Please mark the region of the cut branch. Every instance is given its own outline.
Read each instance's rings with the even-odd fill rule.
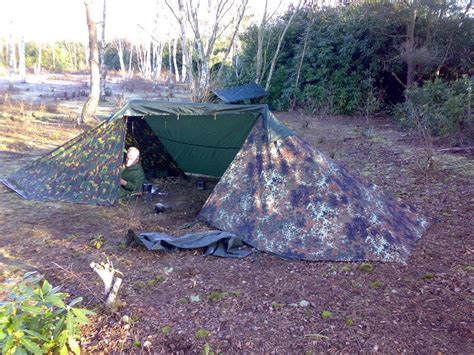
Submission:
[[[104,295],[106,296],[105,301],[106,306],[112,309],[116,308],[119,290],[123,280],[119,277],[116,277],[115,274],[122,274],[121,272],[113,268],[113,265],[110,263],[102,263],[98,264],[93,262],[90,265],[93,270],[97,273],[102,280],[104,284]]]

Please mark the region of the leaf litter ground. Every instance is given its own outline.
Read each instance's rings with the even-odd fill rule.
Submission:
[[[473,256],[474,206],[474,166],[472,156],[435,153],[433,168],[423,171],[424,150],[411,137],[398,131],[388,119],[373,119],[368,126],[363,119],[341,117],[312,117],[290,113],[277,115],[288,125],[313,144],[360,175],[407,202],[415,204],[432,222],[406,266],[386,263],[294,262],[258,252],[241,261],[202,256],[202,251],[183,251],[175,253],[155,253],[125,246],[124,237],[128,228],[140,231],[159,231],[176,235],[207,229],[205,225],[191,223],[211,190],[197,191],[194,180],[168,179],[157,181],[166,196],[155,197],[153,201],[134,200],[116,207],[85,206],[62,203],[41,203],[23,200],[2,185],[0,189],[0,219],[2,227],[0,238],[0,281],[7,286],[16,281],[25,270],[39,270],[55,285],[60,285],[73,296],[83,296],[88,307],[98,309],[101,302],[102,285],[88,264],[108,259],[125,274],[121,295],[123,304],[117,313],[100,312],[84,330],[81,345],[85,352],[200,352],[204,349],[220,352],[318,352],[322,351],[445,352],[468,353],[474,352],[472,314],[474,262]],[[61,121],[46,122],[27,114],[22,116],[3,114],[1,118],[1,176],[5,175],[78,133],[78,129]],[[153,214],[153,203],[157,201],[168,203],[172,209],[160,215]],[[102,240],[100,248],[94,241]]]

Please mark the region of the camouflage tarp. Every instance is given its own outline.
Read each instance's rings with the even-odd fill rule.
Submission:
[[[1,181],[24,198],[42,201],[62,201],[91,204],[112,204],[119,198],[119,185],[125,139],[125,120],[115,120],[101,123],[97,127],[74,138],[50,153],[34,161]]]
[[[264,120],[260,120],[255,126],[238,154],[217,185],[199,214],[212,226],[238,235],[247,243],[260,250],[264,250],[290,259],[354,261],[361,260],[376,260],[405,262],[428,224],[411,206],[398,203],[378,190],[376,186],[365,183],[352,176],[347,170],[296,136],[292,136],[268,142]]]
[[[212,193],[200,213],[200,217],[216,228],[236,234],[246,243],[258,249],[289,258],[312,260],[376,260],[405,262],[428,223],[410,206],[403,204],[384,194],[375,187],[353,176],[344,168],[308,144],[279,122],[269,111],[267,105],[222,105],[144,101],[131,101],[109,119],[7,177],[1,181],[25,198],[43,201],[64,201],[95,204],[113,204],[118,198],[119,182],[125,144],[137,144],[147,157],[142,158],[148,169],[165,169],[172,175],[181,173],[180,164],[187,153],[187,158],[222,160],[217,156],[221,151],[233,149],[236,154]],[[179,136],[179,144],[186,147],[176,152],[168,151],[158,138],[172,128]],[[217,120],[220,129],[209,130],[218,136],[225,129],[223,137],[209,137],[193,132],[194,116],[196,130],[205,131],[202,126],[211,127]],[[234,149],[237,141],[228,138],[233,134],[240,135],[242,139],[238,145],[240,149]],[[243,119],[246,126],[238,133],[235,123]],[[155,120],[163,120],[170,124],[156,124]],[[184,130],[178,122],[188,126]],[[199,163],[194,166],[199,174]]]

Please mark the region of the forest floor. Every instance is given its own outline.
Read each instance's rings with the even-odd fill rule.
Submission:
[[[27,201],[0,184],[0,283],[9,286],[18,281],[25,271],[37,270],[55,285],[61,285],[72,297],[83,296],[84,305],[98,312],[84,329],[80,344],[86,352],[202,352],[205,346],[216,352],[298,353],[335,352],[418,352],[473,353],[474,199],[474,160],[472,156],[433,150],[432,163],[427,167],[427,151],[416,138],[400,131],[389,118],[365,119],[354,117],[323,117],[281,112],[278,117],[306,140],[364,179],[369,180],[402,200],[413,204],[431,221],[431,225],[418,244],[407,265],[388,263],[372,263],[373,268],[361,268],[359,263],[286,261],[263,252],[238,260],[203,256],[201,251],[182,251],[174,253],[157,253],[125,246],[124,237],[129,228],[139,231],[161,231],[176,235],[204,228],[200,223],[188,228],[210,192],[211,182],[207,191],[197,191],[192,180],[166,179],[158,181],[167,196],[154,197],[172,205],[172,210],[158,215],[153,213],[152,203],[140,199],[114,207],[93,206]],[[23,84],[0,88],[0,178],[80,133],[74,122],[84,99],[80,93],[83,80],[75,78],[67,89],[50,91],[55,84],[54,79],[36,87],[44,89],[43,95]],[[124,273],[124,283],[121,291],[122,307],[115,313],[108,313],[100,309],[102,284],[88,264],[107,260]],[[123,83],[116,86],[113,98],[100,108],[104,118],[131,95],[140,96],[139,84]],[[178,95],[165,88],[158,93],[161,98],[177,99]],[[159,98],[157,93],[145,92],[143,96]],[[329,317],[321,317],[324,311],[332,312]]]

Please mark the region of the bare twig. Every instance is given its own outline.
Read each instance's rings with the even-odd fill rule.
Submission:
[[[466,151],[470,151],[474,150],[474,146],[470,146],[468,147],[460,147],[446,148],[436,150],[439,152],[457,152]]]
[[[68,274],[79,282],[81,286],[88,290],[90,292],[91,296],[95,298],[99,303],[103,302],[100,298],[96,296],[96,291],[92,290],[86,283],[82,281],[82,277],[76,274],[72,271],[67,269],[60,265],[54,262],[52,264]]]
[[[401,84],[406,90],[407,86],[407,85],[401,81],[401,79],[393,72],[391,72],[392,75],[396,80],[399,84]]]

